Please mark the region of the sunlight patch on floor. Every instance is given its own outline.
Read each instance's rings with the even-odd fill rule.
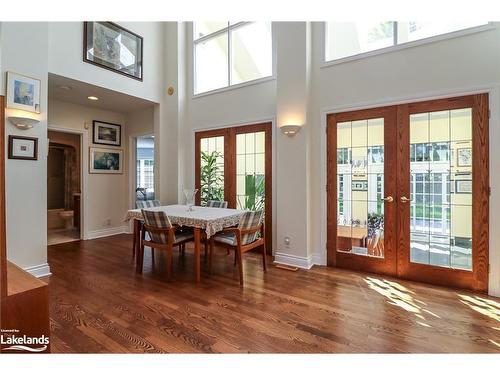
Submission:
[[[389,304],[399,307],[402,309],[415,315],[416,319],[416,323],[424,327],[432,328],[432,326],[427,322],[422,322],[427,320],[424,314],[428,314],[435,318],[440,318],[438,315],[425,308],[426,304],[422,301],[415,298],[416,294],[412,291],[396,282],[374,278],[375,277],[367,277],[365,280],[369,288],[377,292],[387,298]]]
[[[475,296],[471,296],[460,294],[457,295],[461,298],[460,302],[461,302],[469,307],[473,310],[482,314],[499,322],[500,322],[500,304],[497,302],[483,297]]]

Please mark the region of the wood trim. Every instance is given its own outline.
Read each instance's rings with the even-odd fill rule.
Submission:
[[[6,227],[5,196],[5,125],[4,127],[5,115],[4,110],[5,106],[4,97],[0,95],[0,326],[2,328],[6,314],[7,284],[7,271],[6,248]]]
[[[265,226],[266,250],[268,254],[272,255],[272,193],[273,189],[272,170],[272,123],[269,122],[247,125],[205,131],[195,132],[195,188],[201,190],[200,171],[201,166],[200,159],[200,140],[204,138],[224,136],[224,198],[228,203],[228,208],[236,208],[236,135],[241,134],[265,131],[265,152],[266,156],[265,161],[265,169],[266,179],[265,184],[266,188],[265,197],[266,201]],[[200,206],[201,200],[201,194],[197,194],[196,200],[196,204]]]
[[[326,187],[327,197],[327,265],[332,267],[336,266],[337,233],[337,212],[336,197],[337,193],[336,189],[336,179],[337,171],[336,154],[337,136],[336,125],[338,122],[338,115],[334,114],[329,114],[327,117],[327,183]]]
[[[489,198],[490,194],[489,177],[489,98],[488,94],[473,95],[473,111],[472,115],[473,121],[473,229],[473,281],[474,279],[473,289],[482,292],[487,292],[488,288],[489,248]]]

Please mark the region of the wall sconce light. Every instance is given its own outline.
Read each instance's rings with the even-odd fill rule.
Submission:
[[[299,125],[282,125],[280,128],[281,132],[286,135],[290,137],[292,137],[300,131],[301,126]]]
[[[34,128],[32,127],[40,122],[40,121],[36,119],[25,117],[15,117],[13,116],[8,118],[11,123],[15,126],[20,129],[25,130],[32,128]]]

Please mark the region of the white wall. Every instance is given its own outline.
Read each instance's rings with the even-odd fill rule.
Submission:
[[[12,71],[33,77],[41,80],[40,115],[28,112],[6,109],[6,117],[18,115],[30,116],[39,119],[40,123],[32,129],[26,130],[20,130],[15,127],[6,119],[6,136],[13,134],[38,138],[38,161],[6,160],[6,207],[7,229],[7,258],[22,267],[38,266],[43,267],[47,263],[46,250],[46,234],[47,196],[46,191],[47,149],[47,80],[48,58],[48,23],[17,23],[3,22],[2,26],[1,41],[1,72],[4,82],[6,71]],[[5,95],[5,88],[3,84],[0,88],[0,94]]]
[[[163,23],[155,22],[117,22],[118,24],[143,37],[144,41],[143,46],[143,82],[118,74],[83,61],[83,22],[50,22],[49,27],[49,72],[85,82],[155,102],[159,102],[161,98],[163,85],[162,74],[164,68],[162,55],[163,47]]]

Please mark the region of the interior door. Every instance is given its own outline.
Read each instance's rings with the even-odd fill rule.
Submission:
[[[209,200],[227,200],[228,207],[244,210],[265,210],[265,227],[266,247],[267,253],[272,254],[272,123],[266,123],[258,124],[198,132],[195,135],[196,172],[195,187],[201,191],[197,196],[197,205],[203,205]]]
[[[396,107],[380,108],[328,115],[328,240],[328,264],[342,267],[386,274],[396,274],[396,231],[397,227],[396,214],[396,178],[395,174],[397,159],[395,136],[397,130],[396,117]]]
[[[399,106],[400,119],[398,133],[400,170],[398,174],[399,202],[399,255],[398,274],[402,277],[414,280],[487,292],[489,205],[488,94],[470,96],[422,102]]]

